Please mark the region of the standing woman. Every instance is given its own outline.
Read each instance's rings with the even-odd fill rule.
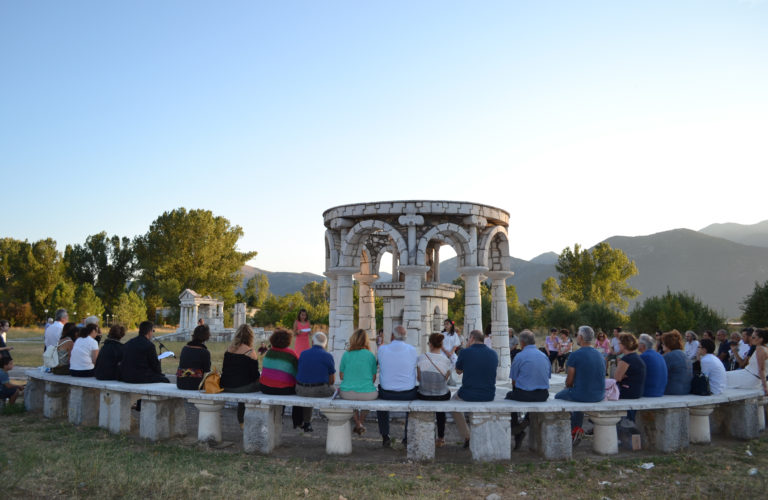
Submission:
[[[0,358],[7,358],[12,359],[10,352],[13,348],[6,345],[6,334],[10,328],[10,322],[4,319],[0,319]]]
[[[59,360],[59,365],[51,369],[51,372],[57,375],[70,375],[70,358],[73,347],[79,333],[79,329],[74,322],[68,322],[63,326],[61,336],[57,345],[57,352]]]
[[[253,348],[254,336],[251,327],[244,323],[238,328],[232,342],[228,347],[224,355],[222,367],[222,373],[220,383],[225,392],[238,393],[256,392],[259,388],[259,365],[256,353]],[[244,423],[245,403],[238,403],[237,418],[242,429]]]
[[[563,373],[564,369],[565,363],[569,356],[572,351],[572,343],[569,336],[569,329],[560,329],[560,338],[558,348],[558,354],[557,359],[559,367],[558,371]]]
[[[444,328],[442,332],[444,337],[441,348],[444,354],[455,364],[457,357],[457,351],[462,347],[462,340],[460,335],[456,331],[454,322],[447,318],[444,322]]]
[[[295,336],[294,351],[297,357],[299,357],[303,351],[311,347],[310,337],[311,331],[311,325],[309,319],[307,310],[302,308],[299,312],[293,326],[293,331]]]
[[[177,371],[177,388],[184,390],[196,390],[199,388],[205,373],[210,372],[211,366],[211,355],[204,343],[210,338],[210,330],[208,325],[203,324],[196,327],[193,332],[191,341],[186,344],[182,349],[179,360],[179,365]],[[258,364],[256,368],[258,371]]]
[[[601,329],[597,334],[597,339],[595,343],[595,347],[603,356],[607,361],[607,358],[610,353],[610,342],[607,338],[606,334]]]
[[[99,327],[95,324],[89,324],[80,330],[77,339],[74,344],[70,357],[70,375],[74,377],[94,377],[95,362],[99,353],[98,342],[94,339],[99,332]]]
[[[429,352],[420,355],[417,362],[417,374],[419,382],[418,393],[418,398],[424,400],[441,401],[450,399],[451,393],[446,383],[450,376],[452,365],[449,359],[442,355],[442,346],[444,335],[434,333],[429,336]],[[442,447],[446,443],[444,438],[446,417],[445,412],[436,412],[437,428],[437,439],[435,443],[436,447]]]
[[[559,348],[558,329],[554,327],[550,329],[550,334],[546,337],[545,341],[544,352],[549,357],[550,363],[554,363],[558,356],[559,352]]]
[[[369,401],[378,399],[378,392],[374,384],[377,372],[377,359],[370,350],[367,334],[363,329],[357,329],[350,338],[348,350],[342,356],[339,367],[339,373],[341,381],[339,389],[341,399]],[[353,417],[355,424],[354,432],[360,436],[365,432],[364,421],[368,410],[354,410]]]

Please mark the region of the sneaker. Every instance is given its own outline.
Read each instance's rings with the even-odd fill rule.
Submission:
[[[309,433],[313,432],[313,427],[312,429],[311,423],[305,423],[302,427],[305,433]]]
[[[578,445],[581,441],[584,435],[584,430],[580,427],[574,427],[572,430],[572,446],[574,447]]]
[[[391,441],[389,437],[390,436],[384,436],[382,442],[382,446],[385,448],[391,448]]]

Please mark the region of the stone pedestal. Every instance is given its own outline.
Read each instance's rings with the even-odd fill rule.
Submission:
[[[474,460],[484,462],[498,460],[509,460],[511,456],[511,438],[510,415],[480,412],[472,412],[470,419],[471,430],[470,449]]]
[[[750,399],[748,400],[738,401],[718,407],[724,414],[725,433],[730,436],[739,439],[755,439],[759,434],[759,420],[757,399]]]
[[[29,378],[25,387],[24,398],[25,409],[29,412],[42,410],[44,405],[45,382],[33,378]]]
[[[433,460],[435,456],[435,412],[410,412],[408,420],[408,431],[407,456],[409,460],[422,461]]]
[[[758,428],[760,432],[764,431],[766,428],[766,405],[768,402],[768,398],[763,397],[758,400]]]
[[[641,432],[643,440],[656,450],[663,452],[672,452],[688,447],[690,442],[689,433],[689,411],[685,408],[666,409],[638,412],[636,422]]]
[[[47,418],[62,418],[66,416],[67,412],[67,405],[69,385],[46,381],[43,403],[43,415]]]
[[[529,413],[530,422],[529,431],[529,437],[530,449],[545,458],[551,460],[568,460],[572,458],[572,447],[570,417],[569,412],[559,412],[557,413]]]
[[[421,308],[421,289],[423,280],[428,267],[415,265],[401,265],[400,270],[404,275],[404,292],[403,325],[407,331],[407,343],[416,346],[420,346],[420,340],[422,327]]]
[[[599,454],[610,455],[618,453],[618,441],[616,425],[622,417],[626,415],[626,411],[616,411],[614,412],[602,412],[598,413],[586,412],[586,416],[593,422],[594,426],[593,447],[593,451]]]
[[[201,442],[215,442],[217,443],[222,441],[221,419],[221,411],[224,406],[224,402],[204,400],[189,399],[189,402],[195,405],[198,412],[198,428],[197,439]]]
[[[97,425],[99,420],[99,404],[100,390],[75,386],[71,386],[70,389],[68,403],[68,416],[69,422],[75,425]]]
[[[347,455],[351,454],[352,450],[351,425],[350,420],[353,414],[353,409],[322,409],[321,412],[325,415],[328,420],[326,444],[326,453],[330,455]]]
[[[108,390],[102,390],[100,395],[99,412],[98,426],[104,428],[115,434],[131,432],[131,418],[130,409],[132,401],[132,395],[128,393],[118,392],[112,392]]]
[[[153,441],[186,435],[186,413],[184,407],[184,400],[179,398],[171,398],[160,396],[142,396],[139,431],[141,437]]]
[[[689,437],[691,443],[700,444],[711,443],[710,424],[710,416],[714,410],[714,406],[700,406],[689,408]]]
[[[258,452],[267,454],[280,444],[281,439],[282,423],[281,406],[274,406],[246,403],[246,407],[244,420],[243,443],[244,451],[248,453]]]

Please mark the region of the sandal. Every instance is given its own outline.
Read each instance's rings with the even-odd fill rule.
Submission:
[[[435,442],[435,446],[439,448],[445,446],[445,439],[443,438],[437,438]]]

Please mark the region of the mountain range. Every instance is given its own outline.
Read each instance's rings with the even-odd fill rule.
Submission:
[[[730,318],[738,318],[741,313],[740,306],[746,296],[753,291],[755,282],[768,282],[768,220],[751,225],[728,224],[713,224],[698,231],[678,229],[637,237],[614,236],[604,240],[614,248],[621,249],[634,261],[639,272],[629,283],[642,293],[635,301],[665,293],[668,288],[672,292],[689,291],[718,312]],[[516,274],[506,282],[515,286],[521,303],[541,296],[541,284],[547,277],[556,276],[555,266],[558,256],[555,252],[547,252],[528,261],[512,257],[512,269]],[[249,266],[243,266],[244,282],[256,273],[266,274],[270,283],[270,291],[277,295],[295,292],[309,282],[323,280],[323,276],[310,273],[269,272]],[[440,263],[440,280],[449,283],[457,277],[455,257]],[[391,277],[382,271],[380,279],[387,280]]]

